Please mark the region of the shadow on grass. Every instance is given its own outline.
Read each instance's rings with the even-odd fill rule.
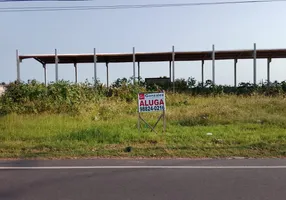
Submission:
[[[261,141],[253,143],[245,143],[235,142],[227,143],[227,141],[219,140],[214,140],[207,144],[206,141],[194,144],[190,141],[183,144],[179,144],[166,139],[163,135],[157,135],[153,133],[149,134],[133,134],[129,133],[113,132],[104,128],[92,128],[85,130],[76,131],[68,133],[55,135],[48,141],[42,141],[41,143],[37,143],[29,147],[23,147],[17,160],[5,161],[0,162],[0,166],[37,166],[40,159],[45,158],[77,158],[93,156],[94,157],[128,157],[136,154],[136,155],[144,157],[152,157],[152,153],[156,152],[158,156],[166,157],[170,156],[170,152],[179,157],[182,155],[185,157],[192,157],[197,155],[201,156],[212,157],[231,155],[235,156],[250,153],[253,157],[256,153],[258,157],[262,155],[286,156],[286,144],[281,141]]]
[[[131,145],[126,151],[126,147],[123,145],[114,146],[110,148],[104,145],[94,151],[89,151],[88,148],[85,150],[72,149],[69,151],[65,151],[59,152],[63,157],[67,157],[71,156],[71,153],[78,158],[83,157],[133,157],[134,155],[142,157],[156,157],[169,157],[171,154],[167,151],[172,151],[174,157],[197,157],[195,156],[204,157],[214,157],[239,156],[243,155],[245,157],[252,156],[256,157],[271,156],[286,156],[286,144],[268,144],[259,142],[246,145],[205,146],[193,147],[195,146],[189,145],[176,146],[174,145],[157,145],[137,146],[135,143],[132,147]],[[41,152],[38,152],[31,155],[27,154],[26,157],[33,156],[40,157],[48,155]]]
[[[285,150],[285,154],[286,152],[286,144],[278,145],[279,144],[271,145],[267,144],[267,146],[266,147],[264,143],[258,142],[260,143],[255,143],[247,145],[243,145],[227,146],[218,146],[214,147],[206,146],[199,147],[183,146],[170,146],[170,145],[166,148],[170,149],[175,150],[197,150],[202,149],[215,150],[213,149],[220,150],[230,149],[234,149],[257,150],[279,150],[277,149]]]
[[[86,142],[90,142],[102,144],[116,144],[121,142],[120,134],[112,132],[110,132],[102,131],[101,129],[97,128],[92,128],[84,130],[78,131],[77,131],[66,134],[56,136],[56,140],[63,141],[73,141]]]

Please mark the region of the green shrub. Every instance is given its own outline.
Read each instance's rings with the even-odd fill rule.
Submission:
[[[117,79],[109,88],[97,81],[97,87],[87,81],[83,83],[77,84],[62,80],[55,83],[51,83],[47,86],[35,80],[29,81],[27,83],[19,82],[13,82],[7,85],[6,92],[0,98],[0,114],[17,113],[25,114],[30,113],[42,113],[46,112],[51,113],[78,113],[89,104],[95,104],[100,100],[107,98],[112,98],[129,103],[136,102],[138,93],[141,92],[151,92],[165,90],[168,92],[172,90],[172,85],[168,88],[162,87],[155,85],[148,85],[140,79],[134,86],[132,79],[122,78],[124,79]],[[196,95],[205,96],[217,96],[231,94],[242,96],[251,96],[255,95],[274,96],[285,95],[286,89],[286,82],[274,82],[269,85],[266,83],[261,83],[257,85],[254,85],[250,83],[241,83],[236,87],[224,85],[214,85],[211,80],[207,80],[204,84],[198,82],[193,78],[186,79],[177,79],[175,82],[176,92],[194,96]],[[192,122],[182,122],[183,124]]]

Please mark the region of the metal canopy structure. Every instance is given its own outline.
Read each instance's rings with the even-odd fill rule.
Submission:
[[[171,52],[150,52],[152,53],[135,52],[135,47],[133,47],[132,53],[96,53],[96,49],[90,54],[59,54],[56,48],[54,54],[19,55],[18,50],[16,51],[17,69],[17,80],[20,81],[20,63],[26,59],[34,59],[41,63],[43,67],[45,84],[47,84],[47,76],[46,65],[51,64],[55,64],[55,80],[58,81],[58,64],[73,64],[75,71],[75,81],[77,84],[78,76],[77,70],[78,68],[77,64],[86,63],[94,63],[94,76],[95,84],[96,86],[97,74],[97,63],[106,63],[107,88],[109,85],[109,63],[133,63],[133,80],[135,84],[135,77],[136,79],[135,68],[136,63],[138,63],[138,79],[140,76],[140,62],[169,62],[169,77],[173,85],[173,92],[175,92],[175,61],[201,61],[202,85],[204,81],[204,65],[205,61],[212,60],[212,81],[215,85],[215,60],[234,60],[234,86],[237,87],[237,64],[239,59],[253,59],[253,83],[256,84],[256,72],[257,74],[256,65],[256,59],[267,59],[267,80],[270,85],[270,64],[273,58],[286,58],[286,49],[257,49],[255,42],[252,50],[230,50],[216,51],[214,45],[212,45],[212,51],[187,51],[181,52],[175,51],[174,45]]]
[[[143,53],[138,53],[138,51],[135,55],[135,62],[161,62],[172,61],[172,52],[165,52]],[[122,63],[133,62],[133,53],[111,53],[109,54],[96,54],[97,59],[97,63]],[[253,50],[231,50],[229,51],[215,51],[215,60],[220,60],[243,59],[253,59]],[[58,54],[58,63],[61,64],[86,63],[94,63],[94,54]],[[175,61],[191,61],[212,60],[212,55],[213,51],[202,51],[200,52],[175,52]],[[257,50],[256,55],[257,59],[278,58],[286,58],[286,49],[264,49],[262,50]],[[27,59],[34,59],[38,61],[43,64],[55,64],[55,54],[45,54],[41,55],[20,55],[19,57],[20,61]]]

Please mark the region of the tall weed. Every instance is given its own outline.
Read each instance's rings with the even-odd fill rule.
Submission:
[[[35,113],[72,113],[76,114],[88,110],[91,106],[97,108],[96,111],[104,118],[111,118],[114,112],[119,113],[122,111],[115,110],[114,106],[109,103],[101,104],[99,107],[99,102],[110,100],[114,102],[120,103],[120,105],[131,104],[132,106],[125,106],[127,113],[133,112],[138,92],[151,92],[166,89],[167,94],[166,98],[169,106],[191,106],[193,100],[189,97],[196,96],[206,96],[217,97],[229,95],[229,94],[243,97],[252,96],[279,96],[284,97],[286,90],[286,82],[277,83],[277,81],[269,84],[265,83],[260,83],[259,85],[255,85],[248,83],[240,83],[237,87],[218,85],[213,85],[211,80],[207,80],[204,84],[197,82],[194,78],[184,79],[177,79],[175,83],[176,91],[182,95],[172,94],[169,90],[173,89],[170,87],[149,85],[141,80],[134,85],[132,79],[122,79],[117,79],[109,88],[97,81],[97,88],[91,83],[87,82],[77,84],[62,80],[55,83],[51,83],[47,86],[35,80],[28,81],[28,83],[18,82],[13,82],[7,85],[6,92],[0,98],[0,115],[12,113],[24,114]],[[188,123],[192,123],[194,119],[190,119]]]

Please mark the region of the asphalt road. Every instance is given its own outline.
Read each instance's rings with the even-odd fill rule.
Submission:
[[[275,200],[286,200],[286,160],[278,159],[268,159],[264,160],[78,160],[56,161],[0,161],[0,200],[7,200],[84,200],[88,199],[105,200],[126,200],[130,199],[139,200],[153,199],[164,200],[184,199],[199,200]]]

